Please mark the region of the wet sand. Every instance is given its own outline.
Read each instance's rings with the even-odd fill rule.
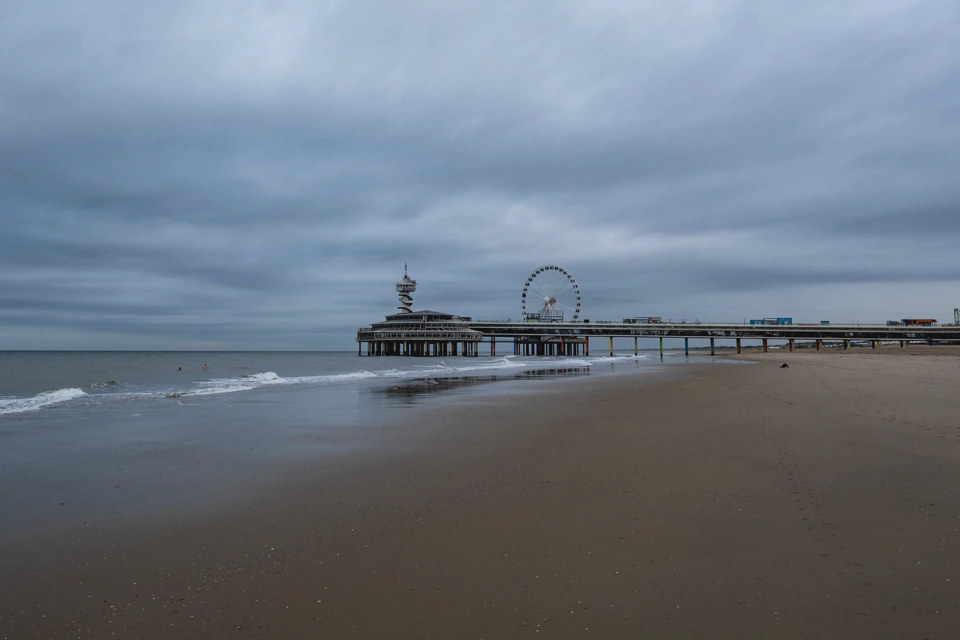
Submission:
[[[0,541],[0,638],[244,638],[519,638],[523,637],[888,638],[953,638],[960,613],[960,357],[953,348],[748,354],[753,366],[706,365],[686,368],[677,379],[625,376],[561,381],[540,392],[467,398],[454,405],[407,411],[389,430],[389,447],[343,454],[322,468],[298,467],[274,487],[218,512],[178,519],[167,514],[101,525],[87,533],[81,523]]]

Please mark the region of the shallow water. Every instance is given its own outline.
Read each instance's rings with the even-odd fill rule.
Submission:
[[[102,521],[144,514],[201,512],[264,489],[295,465],[305,461],[322,468],[348,452],[415,446],[384,431],[407,409],[474,395],[534,391],[543,381],[590,376],[641,373],[657,376],[664,370],[658,354],[581,357],[371,358],[341,353],[2,352],[0,404],[0,536],[43,530],[61,523]],[[665,364],[710,361],[670,353]]]

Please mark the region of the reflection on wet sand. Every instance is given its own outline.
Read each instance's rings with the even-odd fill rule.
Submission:
[[[495,382],[535,379],[544,379],[584,375],[589,374],[590,367],[567,367],[561,368],[522,371],[508,375],[466,376],[420,378],[401,382],[387,386],[374,387],[367,390],[373,397],[403,404],[411,404],[430,394],[461,391],[470,388]]]

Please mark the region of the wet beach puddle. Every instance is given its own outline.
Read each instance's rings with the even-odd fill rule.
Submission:
[[[522,380],[549,379],[587,375],[591,372],[589,367],[567,367],[521,371],[506,375],[432,377],[418,378],[387,385],[368,388],[366,392],[375,398],[392,403],[405,404],[412,404],[438,394],[451,394],[462,393],[497,382],[514,382]]]

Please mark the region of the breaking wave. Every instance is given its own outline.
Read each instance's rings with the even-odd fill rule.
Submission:
[[[642,359],[648,357],[618,354],[613,356],[571,357],[541,357],[534,360],[511,355],[473,360],[457,358],[451,366],[445,359],[435,364],[413,363],[402,368],[375,370],[363,370],[315,375],[283,377],[272,371],[263,372],[235,377],[216,378],[174,387],[147,386],[134,389],[111,380],[94,383],[88,387],[89,393],[79,388],[69,388],[41,393],[31,397],[0,397],[0,415],[26,412],[57,405],[92,404],[138,400],[208,396],[244,392],[271,386],[301,386],[339,384],[374,380],[436,378],[469,374],[487,375],[499,372],[516,372],[553,368],[557,366],[586,368],[623,359]]]
[[[78,388],[68,388],[54,391],[44,392],[28,398],[0,398],[0,415],[30,411],[34,411],[49,406],[67,402],[88,394]]]

